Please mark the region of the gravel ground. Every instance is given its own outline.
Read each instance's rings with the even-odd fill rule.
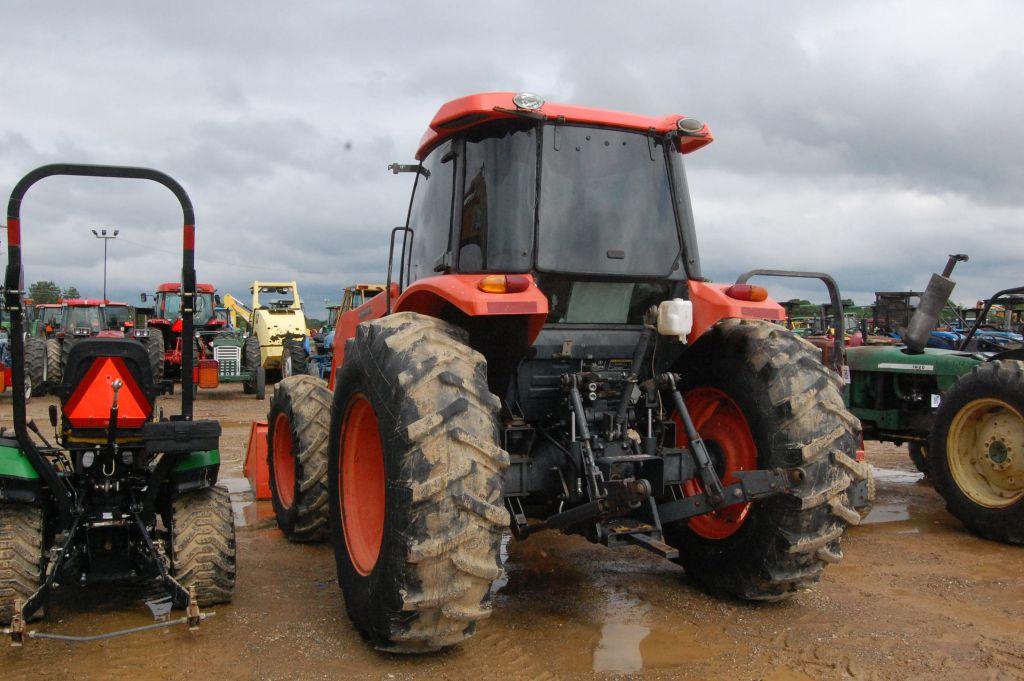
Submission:
[[[944,511],[942,501],[912,468],[904,448],[869,444],[868,459],[880,470],[878,507],[868,523],[851,530],[844,541],[845,560],[827,570],[821,584],[782,604],[754,605],[711,598],[688,583],[680,568],[634,548],[612,550],[548,532],[508,546],[508,581],[496,595],[494,613],[467,644],[445,653],[415,658],[386,655],[367,647],[346,619],[329,546],[289,545],[274,527],[269,503],[247,501],[244,493],[237,494],[239,583],[234,604],[220,607],[197,633],[166,629],[98,643],[78,644],[32,641],[19,649],[0,647],[0,667],[4,678],[129,678],[320,679],[371,676],[377,678],[581,678],[593,675],[707,679],[1024,679],[1024,549],[975,539]],[[37,630],[83,634],[145,624],[151,619],[138,594],[128,587],[93,586],[63,590]],[[224,428],[222,478],[240,478],[250,422],[265,417],[266,404],[244,394],[237,385],[200,393],[196,416],[220,419]],[[47,399],[35,399],[29,413],[45,425]],[[10,392],[0,398],[0,420],[10,424]]]

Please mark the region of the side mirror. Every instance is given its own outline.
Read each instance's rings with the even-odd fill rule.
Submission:
[[[220,306],[222,305],[222,299],[220,295],[221,294],[215,294],[214,298],[217,305]]]
[[[140,301],[144,303],[147,302],[147,295],[145,292],[141,293],[140,294]]]

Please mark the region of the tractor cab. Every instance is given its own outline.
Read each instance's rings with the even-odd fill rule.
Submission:
[[[62,306],[60,303],[50,303],[48,304],[39,304],[35,306],[35,320],[36,334],[50,338],[61,330]]]

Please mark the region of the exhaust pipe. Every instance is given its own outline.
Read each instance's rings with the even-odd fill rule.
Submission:
[[[933,273],[927,286],[902,338],[906,346],[905,352],[912,354],[921,354],[926,346],[932,330],[936,327],[940,316],[955,287],[955,282],[949,278],[957,262],[965,262],[970,258],[965,254],[951,254],[941,275]]]

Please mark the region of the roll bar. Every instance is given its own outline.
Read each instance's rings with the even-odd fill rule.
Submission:
[[[970,329],[961,342],[958,349],[964,350],[977,331],[983,324],[993,304],[1000,298],[1004,296],[1019,294],[1024,294],[1024,287],[1014,287],[999,291],[987,300],[981,312]]]
[[[196,279],[194,264],[195,222],[193,206],[185,189],[169,175],[153,169],[136,167],[78,164],[52,164],[39,167],[25,175],[14,187],[8,204],[7,217],[8,258],[3,293],[4,309],[11,315],[12,390],[14,426],[19,444],[34,468],[52,491],[61,515],[70,521],[75,501],[70,489],[47,462],[29,436],[26,411],[24,354],[24,316],[22,288],[23,270],[21,247],[21,205],[28,190],[40,180],[54,176],[71,176],[138,179],[153,181],[169,189],[178,200],[183,213],[182,304],[183,339],[182,348],[182,367],[191,367],[193,363],[193,345],[187,340],[192,337]],[[192,420],[193,410],[192,371],[182,371],[181,420]]]
[[[820,272],[798,271],[763,269],[753,269],[742,274],[736,280],[736,284],[746,284],[749,279],[755,276],[760,276],[819,279],[823,282],[828,290],[836,326],[832,367],[837,373],[842,373],[842,367],[845,361],[845,323],[840,292],[837,283],[831,275]]]

